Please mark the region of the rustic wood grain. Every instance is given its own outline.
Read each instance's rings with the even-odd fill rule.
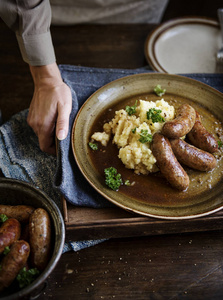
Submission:
[[[117,238],[128,237],[160,235],[178,233],[185,233],[206,231],[223,230],[223,212],[221,211],[202,217],[183,220],[171,220],[148,217],[146,217],[131,213],[119,208],[109,208],[99,209],[75,207],[68,204],[65,211],[66,218],[65,220],[67,240],[79,240],[109,238]]]

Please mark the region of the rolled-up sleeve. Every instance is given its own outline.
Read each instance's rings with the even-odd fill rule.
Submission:
[[[38,66],[50,64],[56,61],[50,30],[51,16],[51,9],[50,5],[49,0],[1,0],[0,3],[0,15],[3,20],[16,34],[21,53],[24,60],[26,62],[33,66]]]

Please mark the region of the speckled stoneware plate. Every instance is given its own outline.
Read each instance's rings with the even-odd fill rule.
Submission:
[[[73,124],[72,137],[72,143],[73,153],[77,163],[82,173],[89,183],[102,195],[107,199],[116,205],[131,212],[158,218],[173,219],[184,219],[198,217],[210,214],[220,210],[223,206],[223,176],[222,172],[223,168],[222,150],[218,156],[218,163],[213,172],[203,173],[191,170],[187,170],[190,178],[190,188],[185,192],[180,192],[173,189],[164,178],[154,175],[145,176],[141,175],[137,175],[131,170],[125,168],[116,155],[116,150],[108,155],[114,166],[118,168],[118,172],[130,177],[133,176],[135,181],[135,185],[128,187],[122,185],[118,191],[113,191],[106,186],[103,171],[107,160],[103,161],[103,156],[106,151],[93,152],[88,145],[88,143],[98,120],[103,116],[103,112],[112,112],[113,107],[124,108],[126,104],[135,103],[136,99],[156,100],[161,98],[154,94],[153,89],[158,84],[165,88],[166,92],[163,98],[176,106],[183,102],[190,103],[202,116],[204,125],[210,132],[217,131],[220,137],[217,138],[222,138],[223,104],[223,94],[212,88],[202,83],[183,76],[160,73],[148,73],[128,76],[114,81],[101,88],[93,94],[90,97],[81,108]],[[92,157],[95,155],[99,155],[97,164]],[[102,131],[103,121],[98,126]]]
[[[148,62],[155,71],[174,74],[193,73],[215,73],[216,63],[216,54],[220,47],[221,43],[221,37],[219,23],[212,19],[195,17],[186,17],[184,18],[174,19],[164,23],[155,28],[155,30],[148,35],[145,44],[145,55]]]

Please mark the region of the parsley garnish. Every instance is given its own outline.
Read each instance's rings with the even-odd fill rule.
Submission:
[[[122,181],[121,174],[117,173],[117,170],[113,167],[109,167],[104,170],[105,174],[105,181],[106,185],[108,185],[111,189],[115,190],[115,191],[119,189],[119,188],[122,183]]]
[[[165,122],[165,119],[159,114],[163,111],[162,110],[154,108],[151,108],[151,110],[150,108],[148,112],[147,110],[147,119],[149,120],[151,119],[153,123],[159,122],[160,123]]]
[[[16,278],[19,284],[19,286],[21,289],[31,284],[36,278],[39,274],[40,273],[38,269],[36,268],[31,268],[33,269],[26,270],[26,267],[24,267],[19,273]]]
[[[125,180],[124,184],[127,186],[130,186],[131,184],[129,180],[127,180],[129,179]]]
[[[5,214],[0,214],[0,222],[5,222],[8,218]]]
[[[96,150],[98,150],[98,145],[95,143],[89,142],[89,144],[88,144],[91,149],[95,151]]]
[[[148,133],[148,130],[146,129],[142,129],[140,133],[140,137],[139,141],[142,143],[151,142],[152,140],[152,135]]]
[[[6,255],[10,252],[10,250],[9,246],[6,246],[4,249],[3,254]]]
[[[219,148],[223,147],[223,142],[222,141],[218,141],[218,148]]]
[[[162,90],[161,85],[157,85],[154,89],[154,92],[159,96],[161,96],[165,94],[166,90],[167,89],[163,89]]]
[[[130,116],[136,113],[137,99],[135,103],[133,106],[126,106],[126,108],[125,109],[129,116],[130,114]]]
[[[131,130],[134,135],[136,131],[136,126],[135,128]]]

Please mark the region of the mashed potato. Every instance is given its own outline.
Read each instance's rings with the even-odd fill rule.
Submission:
[[[161,111],[160,115],[167,121],[172,120],[174,117],[175,112],[174,107],[169,105],[164,99],[162,99],[155,102],[151,101],[146,101],[140,100],[139,106],[137,110],[139,115],[140,121],[141,122],[147,122],[149,125],[150,129],[153,135],[156,132],[161,130],[163,126],[164,122],[161,123],[157,122],[153,123],[152,121],[147,119],[147,111],[149,111],[149,109],[154,108]]]
[[[119,149],[119,157],[125,166],[127,168],[132,169],[138,174],[147,174],[151,172],[155,172],[158,170],[156,166],[156,160],[150,148],[151,146],[152,135],[156,132],[161,130],[164,123],[164,121],[172,120],[175,114],[174,107],[169,105],[164,99],[162,99],[155,102],[149,101],[139,100],[139,104],[136,108],[136,113],[133,115],[128,115],[127,111],[123,109],[116,111],[113,119],[108,123],[104,124],[103,128],[104,132],[96,132],[91,136],[91,140],[100,142],[103,146],[107,145],[112,136],[112,142],[116,144]],[[160,110],[160,115],[163,119],[162,122],[153,122],[152,119],[147,119],[147,112],[151,109]]]

